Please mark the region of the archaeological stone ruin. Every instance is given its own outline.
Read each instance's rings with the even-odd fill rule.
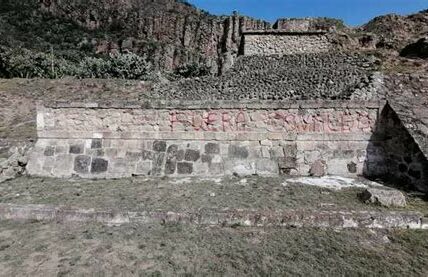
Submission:
[[[37,113],[38,140],[30,155],[27,171],[32,176],[99,178],[119,178],[137,176],[189,176],[258,175],[313,176],[334,175],[355,177],[360,176],[373,179],[394,180],[422,191],[428,191],[428,171],[427,152],[419,138],[411,135],[384,95],[382,75],[376,70],[376,61],[364,55],[338,53],[329,37],[329,30],[317,28],[304,21],[278,21],[281,29],[243,31],[242,52],[231,69],[218,77],[209,76],[159,84],[154,95],[142,95],[143,101],[128,103],[113,100],[94,103],[66,103],[46,101],[39,103]]]
[[[314,53],[329,52],[333,46],[326,35],[326,33],[321,31],[315,32],[294,32],[279,30],[274,30],[270,31],[248,31],[243,33],[244,41],[244,55],[276,55],[280,54],[285,55],[295,54]]]

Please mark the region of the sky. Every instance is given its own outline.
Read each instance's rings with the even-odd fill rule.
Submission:
[[[234,11],[238,11],[239,14],[246,15],[272,22],[279,18],[290,17],[330,17],[343,19],[347,25],[355,26],[362,25],[377,16],[392,13],[401,14],[405,15],[428,9],[428,0],[189,0],[189,2],[202,9],[216,15],[229,15]]]

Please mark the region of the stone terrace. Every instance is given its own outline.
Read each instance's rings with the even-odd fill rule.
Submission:
[[[375,86],[383,81],[376,73],[376,59],[369,57],[355,54],[333,53],[311,54],[276,56],[247,56],[239,57],[233,68],[222,76],[218,77],[207,77],[187,79],[158,86],[156,90],[146,95],[151,97],[155,96],[161,99],[199,100],[273,100],[296,99],[350,99],[355,95],[366,98],[371,98],[374,93]]]

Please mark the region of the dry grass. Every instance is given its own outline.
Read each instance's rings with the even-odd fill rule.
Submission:
[[[365,204],[360,201],[358,196],[363,188],[353,188],[334,191],[323,188],[288,183],[286,187],[282,185],[287,179],[283,177],[266,178],[256,176],[244,179],[232,177],[213,179],[188,178],[180,179],[156,178],[135,178],[115,180],[86,180],[80,179],[70,180],[43,178],[31,178],[23,177],[0,184],[0,203],[63,205],[71,207],[138,211],[145,210],[152,211],[156,210],[182,212],[190,211],[234,209],[277,210],[287,209],[342,210],[387,210],[380,207]],[[428,214],[428,202],[416,197],[408,197],[410,205],[407,209],[421,211]]]
[[[340,231],[317,229],[293,229],[211,228],[174,225],[132,225],[117,227],[109,227],[98,225],[74,225],[48,224],[36,222],[26,223],[3,222],[0,226],[0,275],[5,276],[175,276],[276,276],[282,275],[303,276],[426,276],[428,272],[428,232],[418,231],[384,231],[354,230]]]

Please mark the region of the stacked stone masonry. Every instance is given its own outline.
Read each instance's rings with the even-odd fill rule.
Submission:
[[[291,32],[312,32],[321,31],[330,32],[335,31],[344,27],[345,27],[344,22],[341,20],[330,18],[283,18],[277,20],[272,27],[273,29]]]
[[[411,129],[405,127],[404,122],[399,117],[397,113],[392,109],[390,105],[387,105],[380,115],[380,127],[377,131],[381,137],[383,135],[383,147],[386,154],[385,157],[385,164],[388,169],[388,180],[399,184],[401,187],[416,188],[423,191],[428,191],[428,162],[427,158],[424,154],[424,150],[417,142],[418,137],[413,135]]]
[[[242,175],[325,175],[356,176],[363,175],[367,177],[397,176],[397,172],[403,171],[403,166],[391,159],[396,156],[401,160],[412,159],[405,172],[412,177],[408,182],[421,190],[428,190],[426,181],[428,177],[427,161],[410,139],[406,140],[406,145],[399,147],[401,137],[409,137],[407,132],[386,124],[396,119],[388,112],[389,106],[382,101],[338,101],[314,100],[310,101],[276,101],[254,102],[213,101],[209,104],[195,101],[151,101],[137,105],[116,103],[94,104],[73,104],[55,103],[39,105],[37,118],[38,140],[30,156],[27,170],[31,175],[56,177],[115,178],[138,176],[217,176],[237,174]],[[407,158],[407,152],[399,149],[412,149],[411,157]],[[391,140],[391,134],[401,134],[395,139]]]
[[[33,175],[64,177],[76,176],[94,178],[115,178],[139,175],[168,176],[251,174],[270,175],[282,174],[308,175],[311,167],[320,160],[325,161],[327,173],[353,176],[363,173],[367,156],[366,150],[379,113],[380,102],[368,103],[302,101],[298,102],[256,104],[218,103],[222,108],[205,106],[196,103],[185,108],[176,103],[147,108],[139,106],[114,106],[54,105],[38,108],[38,141],[34,150],[31,154],[28,172]]]
[[[318,53],[327,52],[333,49],[334,45],[330,41],[327,35],[323,33],[287,33],[270,31],[272,32],[256,32],[244,33],[244,55],[261,55],[265,56],[274,55],[288,55],[310,53]]]

